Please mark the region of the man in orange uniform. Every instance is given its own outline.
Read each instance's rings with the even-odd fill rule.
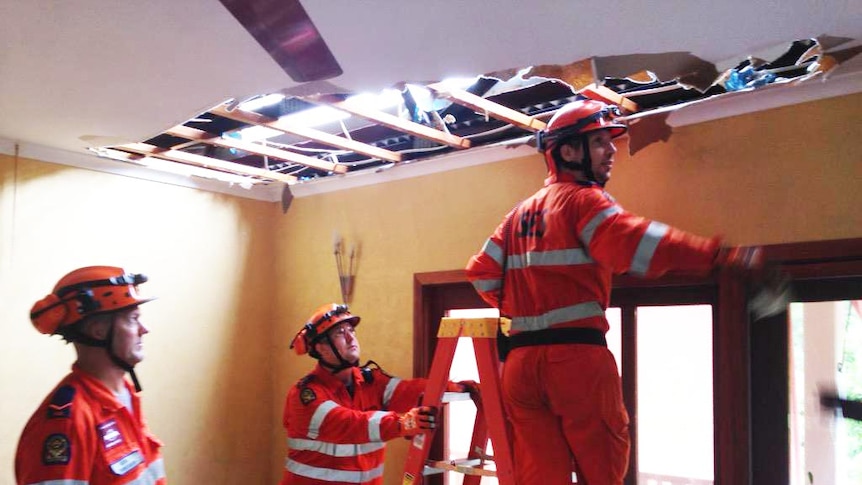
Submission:
[[[31,311],[31,321],[40,333],[60,336],[75,346],[77,357],[71,371],[46,398],[29,420],[20,437],[15,462],[16,478],[19,485],[55,484],[94,485],[134,484],[139,485],[162,485],[166,483],[164,463],[160,454],[161,443],[150,433],[144,421],[138,392],[140,388],[132,368],[144,358],[141,337],[149,331],[140,319],[139,305],[151,300],[140,295],[136,286],[148,280],[145,275],[128,273],[119,267],[93,266],[76,269],[59,280],[51,294],[35,304]],[[129,372],[135,387],[124,378]]]
[[[616,150],[612,140],[626,132],[627,127],[612,120],[616,108],[594,100],[577,100],[558,110],[538,137],[538,149],[543,152],[550,173],[542,188],[510,212],[479,252],[468,261],[467,276],[483,299],[512,319],[510,346],[502,377],[502,394],[513,431],[513,454],[517,484],[570,485],[572,470],[576,471],[579,484],[596,485],[621,484],[627,468],[629,451],[628,418],[621,395],[621,383],[613,357],[606,347],[605,334],[609,327],[604,314],[609,302],[612,274],[626,273],[655,278],[672,269],[705,274],[718,265],[749,267],[758,264],[759,250],[721,248],[718,239],[705,239],[632,214],[621,208],[603,188],[610,176]]]
[[[359,367],[360,347],[355,332],[361,317],[352,315],[347,306],[333,303],[320,307],[297,334],[291,346],[300,356],[307,353],[319,362],[314,370],[291,388],[287,395],[283,418],[288,437],[288,452],[281,484],[323,484],[328,485],[351,484],[378,485],[382,483],[385,442],[397,437],[410,437],[435,428],[436,410],[426,406],[416,407],[425,388],[426,379],[403,380],[386,374],[373,360]],[[477,384],[471,380],[448,384],[447,391],[477,393]]]

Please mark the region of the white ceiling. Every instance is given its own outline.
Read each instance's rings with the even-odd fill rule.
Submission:
[[[652,2],[559,0],[532,1],[514,0],[401,0],[308,0],[301,2],[345,73],[327,82],[297,86],[217,0],[152,0],[135,2],[111,0],[0,0],[0,140],[86,153],[87,136],[104,140],[143,141],[230,98],[243,99],[268,92],[376,91],[403,81],[430,82],[453,76],[469,76],[542,64],[564,64],[595,56],[687,52],[724,69],[763,49],[789,45],[790,41],[825,35],[862,40],[862,2],[855,0],[795,0],[760,2],[748,0],[673,0]],[[856,69],[861,60],[855,59],[840,69]]]

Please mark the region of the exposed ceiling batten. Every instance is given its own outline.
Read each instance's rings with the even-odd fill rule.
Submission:
[[[255,112],[238,109],[229,110],[222,105],[210,110],[210,113],[237,121],[257,126],[263,126],[319,142],[323,144],[364,154],[372,157],[394,162],[400,162],[402,158],[398,153],[368,144],[359,142],[318,130],[297,125],[282,119],[271,118]]]
[[[450,100],[461,105],[475,110],[480,113],[485,114],[514,125],[533,132],[540,131],[546,127],[546,123],[533,117],[524,114],[520,112],[463,90],[450,88],[441,83],[435,83],[427,86],[436,96]]]
[[[857,74],[862,74],[862,18],[852,2],[796,0],[776,4],[738,0],[700,3],[685,10],[672,5],[630,5],[620,0],[592,5],[595,18],[615,18],[614,42],[608,42],[606,24],[588,21],[578,6],[549,1],[531,3],[503,0],[490,6],[480,2],[416,2],[398,9],[386,8],[382,1],[228,0],[151,1],[130,5],[106,0],[73,0],[66,2],[10,2],[0,19],[0,42],[8,46],[0,100],[5,117],[0,122],[0,153],[5,139],[23,143],[26,152],[49,154],[32,146],[41,145],[83,156],[49,153],[72,164],[125,174],[151,171],[153,179],[163,178],[158,170],[192,162],[159,163],[167,158],[136,159],[129,151],[112,159],[91,155],[139,140],[165,153],[184,153],[215,174],[230,174],[215,180],[233,192],[232,177],[252,179],[248,197],[280,195],[280,173],[295,187],[329,185],[408,173],[417,165],[438,167],[450,155],[467,164],[483,146],[524,143],[538,127],[524,118],[494,116],[495,106],[430,96],[427,100],[408,92],[411,85],[426,88],[456,78],[478,80],[471,86],[457,84],[457,89],[544,123],[556,109],[580,95],[621,104],[630,123],[630,148],[666,140],[676,126],[813,99],[862,91]],[[238,108],[256,119],[321,131],[288,131],[203,111],[224,99],[263,101],[269,96],[282,99],[277,105]],[[212,141],[239,141],[300,154],[321,162],[343,165],[347,173],[315,168]],[[344,110],[356,98],[382,89],[396,91],[401,99],[395,111],[369,102],[367,116],[348,116]],[[322,107],[306,104],[300,96],[316,96],[333,111],[343,99],[342,119],[331,117],[313,125],[306,115]],[[213,135],[206,142],[178,138],[160,130],[178,124]],[[515,43],[501,42],[501,32],[524,32]],[[202,181],[177,175],[181,185],[192,186]],[[109,58],[112,76],[94,77],[92,73],[103,72]],[[433,26],[433,38],[419,34],[422,26]],[[124,26],[117,29],[92,30],[94,25]]]
[[[227,138],[201,130],[180,125],[165,131],[169,135],[213,145],[241,150],[263,156],[303,165],[308,167],[335,173],[343,173],[347,172],[347,167],[332,162],[328,162],[311,157],[264,145]]]
[[[167,149],[144,143],[133,143],[118,146],[115,148],[128,152],[155,157],[171,161],[188,164],[204,168],[221,170],[231,173],[240,174],[277,181],[289,184],[296,182],[297,177],[268,170],[251,167],[244,165],[203,156],[179,150]]]
[[[316,95],[303,97],[304,100],[317,104],[328,105],[354,115],[367,119],[396,130],[408,133],[421,138],[444,144],[457,149],[463,149],[470,148],[471,144],[470,140],[414,122],[402,119],[384,112],[361,107],[329,96]]]

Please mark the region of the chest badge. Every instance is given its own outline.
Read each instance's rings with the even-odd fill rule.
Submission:
[[[139,450],[135,450],[109,465],[113,473],[117,475],[123,475],[134,469],[136,467],[144,462],[144,458],[142,454]]]
[[[108,450],[124,442],[123,437],[115,420],[111,419],[97,426],[99,434],[101,437],[106,450]]]

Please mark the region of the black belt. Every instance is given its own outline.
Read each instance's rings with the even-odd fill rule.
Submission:
[[[528,346],[560,344],[569,344],[571,343],[607,346],[604,332],[598,329],[590,328],[574,327],[576,328],[557,328],[523,332],[509,336],[509,349]]]

